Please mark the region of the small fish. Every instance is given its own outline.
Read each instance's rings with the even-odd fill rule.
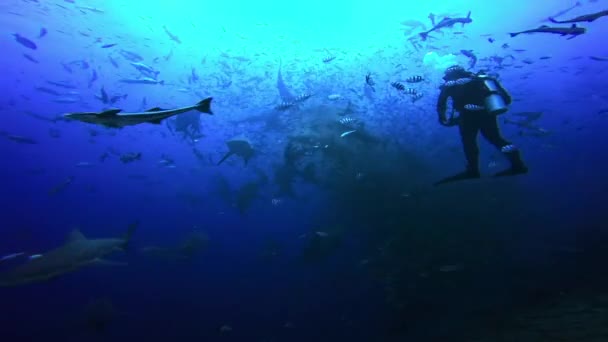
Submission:
[[[35,87],[34,89],[40,92],[41,92],[56,96],[60,96],[62,94],[57,91],[56,90],[44,87]]]
[[[331,94],[326,97],[330,100],[338,100],[342,98],[343,97],[339,94]]]
[[[392,81],[391,86],[398,90],[402,91],[405,90],[405,86],[402,84],[398,82],[393,82]]]
[[[84,70],[89,68],[90,66],[88,62],[84,60],[74,60],[76,61],[69,62],[68,65],[73,66],[77,66]]]
[[[147,77],[143,77],[145,78],[135,79],[120,79],[119,82],[130,84],[157,84],[164,85],[164,80],[159,81],[155,79]]]
[[[109,44],[105,44],[100,47],[104,49],[113,47],[117,45],[117,43],[113,43]]]
[[[415,93],[417,94],[413,94],[412,98],[412,102],[416,102],[417,101],[423,97],[423,94],[421,93]]]
[[[344,117],[337,121],[341,124],[346,126],[354,124],[357,121],[354,118],[350,117]]]
[[[30,138],[22,136],[8,134],[7,136],[6,134],[6,138],[17,143],[24,144],[28,144],[32,145],[34,144],[38,144],[38,142]]]
[[[95,13],[99,13],[101,14],[105,13],[105,11],[100,9],[86,6],[76,6],[81,10],[87,10]],[[83,13],[85,12],[83,11],[82,11]]]
[[[169,37],[171,40],[179,44],[181,44],[182,43],[178,36],[177,36],[173,34],[168,30],[166,26],[163,26],[163,28],[165,32]]]
[[[103,86],[102,87],[100,91],[100,96],[97,96],[96,94],[96,98],[103,102],[101,103],[107,104],[109,102],[109,98]]]
[[[56,185],[48,191],[49,195],[55,195],[61,192],[67,188],[67,186],[73,182],[74,178],[73,176],[68,176],[60,183]]]
[[[40,30],[38,37],[39,39],[47,35],[48,32],[46,28],[42,27]]]
[[[408,88],[403,90],[402,89],[403,93],[410,95],[414,95],[418,94],[418,91],[416,89],[410,88]]]
[[[24,37],[17,33],[13,34],[13,35],[16,41],[23,46],[30,49],[35,50],[37,49],[37,45],[32,41]]]
[[[69,73],[73,73],[73,71],[71,67],[67,64],[65,63],[61,63],[62,66],[65,71]]]
[[[108,56],[108,58],[110,62],[115,68],[119,68],[119,66],[117,62],[110,56]]]
[[[355,130],[349,130],[351,131],[346,131],[341,134],[340,136],[341,138],[346,137],[346,136],[351,134],[357,131]]]
[[[133,52],[127,50],[121,49],[119,52],[124,58],[133,62],[139,62],[143,61],[143,57]]]
[[[501,46],[503,49],[506,49],[510,47],[509,44],[505,43]]]
[[[491,38],[488,38],[488,42],[493,43],[495,42],[495,39]]]
[[[422,81],[425,79],[421,76],[413,76],[406,79],[406,82],[411,83],[417,83]]]
[[[290,101],[284,101],[275,107],[275,110],[283,111],[293,107],[300,103],[301,103],[312,97],[312,94],[307,93],[303,93]]]
[[[44,256],[41,254],[36,254],[29,256],[29,258],[27,259],[32,260],[38,259]]]
[[[78,97],[71,97],[68,96],[64,97],[59,97],[54,99],[53,102],[60,103],[76,103],[80,101],[80,98]]]
[[[295,103],[293,102],[284,102],[286,101],[279,103],[278,105],[274,107],[275,110],[282,111],[286,110],[295,106]]]
[[[336,57],[334,56],[327,56],[322,59],[323,64],[324,63],[328,63],[336,59]]]
[[[91,76],[91,77],[88,82],[88,88],[91,88],[93,84],[98,78],[98,76],[96,70],[93,69]]]
[[[590,59],[597,61],[608,61],[608,57],[598,56],[589,56]]]
[[[148,78],[157,79],[158,75],[160,72],[149,66],[143,63],[139,63],[131,62],[131,65],[135,68],[144,76]]]
[[[375,83],[372,77],[371,78],[371,73],[368,73],[365,78],[365,81],[367,85],[371,88],[374,93],[375,91],[375,87],[374,89]]]
[[[35,59],[35,58],[28,54],[23,54],[23,57],[32,62],[38,64],[39,62],[39,61]]]

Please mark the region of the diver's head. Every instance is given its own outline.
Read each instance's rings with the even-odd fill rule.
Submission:
[[[458,65],[454,65],[447,68],[444,73],[443,80],[446,81],[452,81],[457,80],[463,78],[471,77],[472,73],[467,71],[462,67]]]

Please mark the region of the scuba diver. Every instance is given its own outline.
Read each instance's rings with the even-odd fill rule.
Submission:
[[[497,148],[504,154],[511,164],[510,168],[495,174],[495,177],[518,175],[527,173],[528,169],[522,160],[520,153],[517,147],[502,137],[497,122],[497,115],[503,114],[508,110],[508,106],[512,101],[511,97],[498,81],[482,72],[475,74],[457,65],[446,69],[443,79],[445,83],[440,86],[441,91],[437,103],[437,110],[440,124],[447,127],[458,125],[467,163],[466,170],[453,176],[447,177],[435,183],[436,185],[469,179],[480,178],[479,165],[478,166],[479,149],[477,143],[477,136],[480,131],[485,139]],[[448,98],[452,98],[452,112],[449,119],[446,115]],[[454,111],[459,112],[459,116],[454,117]]]

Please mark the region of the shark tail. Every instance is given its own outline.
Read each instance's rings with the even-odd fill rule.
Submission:
[[[213,98],[211,97],[202,100],[196,104],[196,108],[195,109],[201,112],[213,115],[213,113],[211,110],[211,102]]]
[[[230,151],[229,152],[225,154],[221,160],[216,164],[219,165],[222,163],[229,157],[234,153]]]
[[[128,229],[125,235],[124,236],[124,242],[122,246],[123,249],[126,250],[131,239],[136,230],[139,225],[139,221],[135,221],[128,226]]]
[[[470,19],[471,13],[471,11],[469,11],[466,18],[469,19]]]
[[[426,40],[428,36],[428,32],[423,32],[419,33],[420,36],[423,41],[425,41]]]

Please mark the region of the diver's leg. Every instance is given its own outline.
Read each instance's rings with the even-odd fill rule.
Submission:
[[[522,159],[521,154],[517,147],[502,137],[498,125],[495,115],[486,117],[481,126],[481,132],[484,137],[488,141],[502,152],[511,164],[511,168],[495,174],[495,176],[507,176],[527,173],[528,169]]]
[[[477,140],[477,136],[480,128],[476,119],[472,117],[463,117],[461,122],[459,126],[460,134],[464,152],[467,163],[467,170],[477,174],[479,177],[479,150]]]
[[[460,133],[466,160],[467,160],[467,167],[465,171],[459,173],[442,179],[433,185],[437,185],[469,179],[479,178],[480,176],[478,165],[478,159],[479,151],[477,143],[477,136],[479,128],[475,120],[467,120],[461,117],[461,122],[459,126]]]

